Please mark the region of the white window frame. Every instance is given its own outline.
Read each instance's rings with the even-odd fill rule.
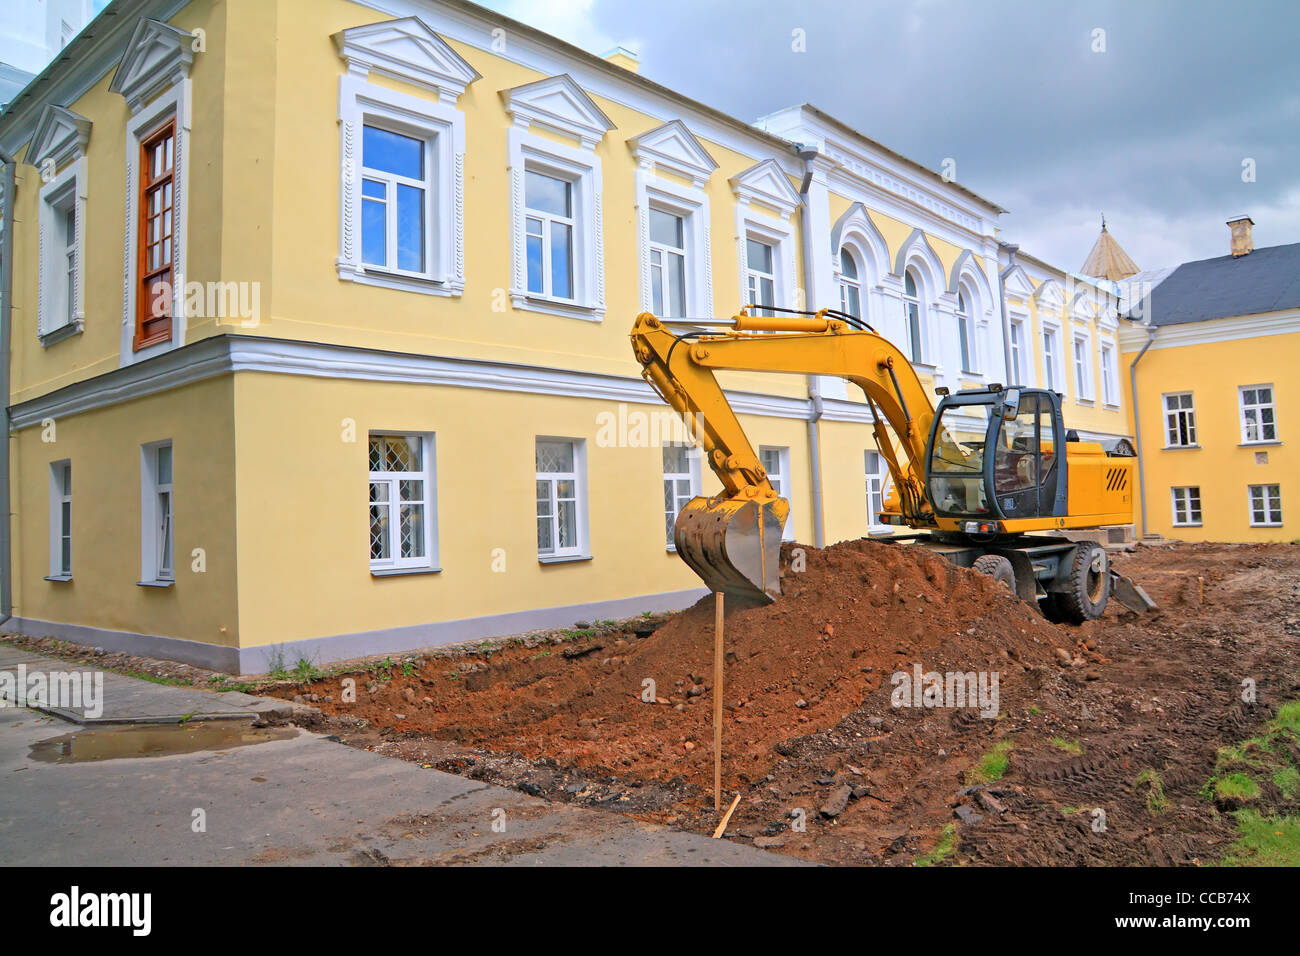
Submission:
[[[773,241],[760,232],[746,235],[745,248],[744,285],[745,289],[743,304],[751,307],[753,315],[762,315],[767,308],[784,306],[780,291],[780,268],[779,261],[781,253],[779,242]],[[768,249],[771,255],[772,269],[770,273],[752,265],[749,260],[749,242],[753,242]],[[765,281],[770,283],[772,288],[771,303],[765,305],[760,302],[762,287]]]
[[[534,442],[534,467],[535,481],[550,481],[553,487],[556,480],[573,479],[575,486],[575,530],[576,544],[567,548],[556,547],[544,553],[538,546],[538,561],[543,564],[585,560],[591,558],[588,522],[587,457],[586,440],[570,437],[538,435]],[[543,442],[567,443],[573,446],[574,458],[574,470],[570,472],[536,472],[536,445]],[[558,543],[558,507],[553,507],[551,515],[552,523],[552,541]],[[555,494],[552,490],[551,503],[555,505]],[[539,516],[534,514],[534,527]]]
[[[1044,388],[1060,393],[1066,393],[1065,376],[1060,346],[1062,330],[1058,323],[1042,321],[1042,347],[1045,373]]]
[[[887,532],[891,530],[891,526],[879,522],[879,514],[883,509],[889,476],[888,463],[884,455],[877,449],[864,449],[864,471],[866,502],[868,513],[867,525],[869,533]],[[876,459],[877,470],[873,473],[868,465],[873,454]],[[873,493],[880,506],[873,509],[871,505]]]
[[[1103,402],[1106,407],[1116,408],[1120,406],[1120,394],[1118,374],[1118,350],[1113,342],[1103,342],[1100,349],[1102,386],[1103,386]]]
[[[902,321],[907,357],[915,365],[933,365],[930,355],[927,328],[929,318],[927,304],[927,299],[930,293],[926,283],[926,278],[921,268],[910,262],[905,267],[900,277],[900,298],[903,310]],[[913,280],[916,291],[914,295],[909,295],[906,290],[906,285],[909,275]],[[915,331],[912,327],[910,310],[914,305],[917,311],[917,326]]]
[[[1264,445],[1279,444],[1276,390],[1272,382],[1253,385],[1238,386],[1238,402],[1241,444],[1246,445]],[[1273,438],[1263,438],[1263,425],[1258,423],[1255,427],[1260,430],[1260,437],[1253,439],[1249,437],[1249,425],[1246,416],[1247,409],[1254,409],[1257,413],[1257,423],[1259,419],[1259,412],[1267,408],[1273,412]],[[1258,402],[1248,405],[1245,399],[1245,391],[1265,389],[1269,390],[1271,398],[1267,403]]]
[[[959,376],[968,378],[980,374],[977,370],[979,363],[976,336],[975,310],[979,304],[979,300],[965,282],[960,282],[954,296],[954,317],[958,325],[956,346]],[[963,331],[965,337],[967,354],[963,361],[961,343]],[[965,310],[961,309],[964,300]]]
[[[1280,492],[1280,484],[1276,482],[1248,485],[1248,515],[1250,527],[1283,527],[1283,519]],[[1260,521],[1256,518],[1256,492],[1260,492],[1260,507],[1264,512],[1266,520]],[[1277,516],[1275,521],[1271,516],[1275,511]]]
[[[1197,435],[1197,425],[1194,394],[1191,390],[1162,394],[1162,424],[1165,449],[1193,448],[1200,447]],[[1170,427],[1169,418],[1171,414],[1175,415],[1179,425],[1184,426],[1190,441],[1170,441]],[[1170,399],[1176,399],[1180,402],[1176,408],[1170,408]],[[1188,407],[1183,407],[1182,402],[1183,397],[1189,401]],[[1175,429],[1180,436],[1184,430],[1182,426]]]
[[[837,252],[838,256],[835,272],[835,280],[839,291],[841,311],[856,318],[869,322],[865,308],[867,292],[864,288],[863,276],[864,266],[859,260],[859,256],[855,248],[846,242],[840,246]],[[843,265],[845,255],[852,264],[857,276],[851,278],[845,274]],[[857,301],[857,313],[850,308],[849,301],[850,292],[856,293]]]
[[[50,463],[49,484],[50,497],[49,524],[49,576],[46,580],[67,581],[72,579],[71,547],[72,541],[71,517],[72,513],[72,497],[70,489],[71,471],[70,458]],[[62,545],[65,537],[69,543],[69,560],[66,567],[63,562]],[[68,506],[68,517],[65,523],[63,508],[65,502]]]
[[[794,541],[793,522],[794,505],[791,490],[791,479],[790,450],[789,446],[781,446],[761,445],[758,450],[759,459],[768,473],[767,477],[780,496],[790,501],[790,510],[782,534],[782,541]],[[775,454],[779,470],[774,476],[764,459],[765,453]]]
[[[175,583],[175,568],[177,557],[175,530],[175,496],[174,491],[176,462],[173,441],[164,440],[141,445],[141,577],[139,584],[146,586],[170,587]],[[171,468],[171,482],[160,482],[158,471],[158,451],[165,447],[172,449]],[[166,569],[162,563],[166,544],[164,536],[170,539],[171,567]],[[160,499],[164,492],[167,496],[167,507],[163,509]]]
[[[709,201],[704,189],[681,185],[662,178],[645,169],[639,169],[636,176],[641,290],[641,306],[643,311],[653,311],[653,275],[649,221],[651,208],[682,217],[685,249],[685,313],[687,317],[710,317],[713,313],[713,299]]]
[[[430,295],[461,296],[465,287],[464,246],[464,189],[465,115],[452,102],[434,101],[381,87],[349,73],[340,78],[339,113],[341,167],[339,256],[335,263],[339,280]],[[363,127],[369,125],[420,140],[425,144],[424,197],[425,234],[424,269],[418,272],[391,267],[363,263],[362,179],[397,179],[390,173],[364,173]],[[390,234],[390,251],[395,260],[396,251]]]
[[[1171,488],[1172,522],[1174,527],[1203,527],[1203,503],[1200,486],[1175,486]],[[1192,521],[1192,502],[1195,498],[1195,508],[1196,518]],[[1180,504],[1187,520],[1179,520]]]
[[[526,288],[529,296],[567,303],[575,301],[577,290],[577,265],[575,261],[575,253],[578,245],[577,184],[566,174],[553,173],[548,169],[525,167],[525,253],[529,239],[540,239],[542,252],[541,275],[543,289]],[[566,215],[537,208],[528,204],[528,178],[529,174],[561,183],[567,190],[567,203],[570,213]],[[558,294],[554,288],[553,228],[556,224],[568,228],[569,243],[567,252],[570,272],[569,283],[573,295],[565,296]],[[537,234],[531,230],[533,221],[539,224]]]
[[[367,437],[367,549],[370,573],[374,576],[419,572],[439,571],[438,508],[436,454],[436,434],[432,432],[415,432],[400,430],[371,429]],[[400,481],[413,479],[423,481],[424,529],[424,556],[402,557],[400,553]],[[378,437],[420,441],[421,470],[416,471],[370,471],[369,466],[369,440]],[[369,486],[375,483],[388,484],[389,525],[389,558],[369,557],[369,517],[370,513]]]
[[[1076,380],[1076,402],[1088,404],[1095,402],[1095,377],[1093,368],[1091,338],[1087,333],[1074,332],[1071,337],[1072,349],[1072,366]]]
[[[508,144],[511,188],[512,258],[511,300],[514,308],[601,322],[606,309],[605,296],[603,230],[601,206],[602,172],[601,161],[592,150],[573,148],[515,127],[509,131]],[[527,284],[526,219],[532,214],[527,211],[525,199],[525,173],[530,170],[570,182],[572,186],[573,242],[572,258],[574,295],[571,299],[530,292]]]
[[[666,442],[661,447],[661,461],[663,449],[673,446],[684,447],[687,451],[687,471],[670,471],[664,466],[663,471],[664,492],[668,493],[667,485],[670,481],[675,483],[684,480],[688,482],[689,493],[686,500],[700,495],[702,486],[702,457],[701,450],[693,444],[682,442]],[[665,509],[665,522],[671,513],[674,523],[685,501],[680,500],[675,485],[672,493],[674,497],[674,509],[670,512]],[[673,535],[666,522],[666,549],[670,552],[676,551]]]
[[[88,164],[84,155],[72,161],[41,187],[39,210],[39,282],[37,328],[39,341],[46,347],[84,330],[85,310],[85,228]],[[65,217],[70,210],[74,216],[74,233],[70,246],[65,240]]]
[[[1007,371],[1008,385],[1033,386],[1031,371],[1024,366],[1034,364],[1026,361],[1029,356],[1027,339],[1028,317],[1014,314],[1008,318],[1008,352],[1012,365]]]

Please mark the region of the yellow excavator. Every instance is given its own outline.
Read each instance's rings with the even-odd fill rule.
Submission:
[[[747,604],[771,602],[780,592],[779,551],[790,503],[776,492],[715,375],[724,370],[839,376],[863,390],[873,420],[876,445],[888,465],[892,486],[877,521],[915,530],[881,539],[924,547],[957,564],[995,577],[1056,622],[1078,623],[1101,616],[1110,597],[1139,612],[1156,607],[1143,589],[1111,568],[1106,550],[1094,541],[1073,541],[1058,532],[1131,524],[1136,461],[1126,441],[1110,447],[1081,440],[1063,425],[1060,395],[1049,390],[997,384],[951,393],[941,387],[936,410],[915,368],[896,346],[859,318],[827,308],[814,313],[765,307],[756,315],[747,306],[730,319],[664,319],[640,313],[630,335],[646,381],[683,419],[724,488],[718,496],[694,498],[680,510],[673,533],[677,552],[713,591],[723,591]]]

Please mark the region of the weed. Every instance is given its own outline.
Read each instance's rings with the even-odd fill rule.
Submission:
[[[956,843],[954,824],[949,823],[944,829],[939,839],[933,849],[927,853],[915,859],[913,866],[926,867],[940,863],[954,852]]]
[[[979,761],[966,775],[967,783],[988,783],[1002,778],[1008,769],[1010,753],[1014,746],[1010,740],[1005,740],[998,743],[986,754]]]
[[[1050,743],[1058,749],[1075,756],[1079,756],[1083,753],[1084,749],[1080,743],[1059,737],[1052,737]]]
[[[1134,789],[1140,790],[1145,784],[1147,788],[1146,801],[1148,812],[1154,816],[1162,813],[1169,808],[1169,801],[1163,789],[1163,783],[1158,772],[1151,769],[1145,769],[1135,779]]]

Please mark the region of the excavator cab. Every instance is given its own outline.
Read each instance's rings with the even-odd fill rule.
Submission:
[[[980,524],[997,522],[999,527],[1010,530],[1017,519],[1035,519],[1066,515],[1067,503],[1067,476],[1061,461],[1059,438],[1065,434],[1059,395],[1047,390],[995,385],[986,389],[968,390],[945,396],[937,408],[927,445],[926,474],[929,496],[936,514],[946,518],[967,519]]]

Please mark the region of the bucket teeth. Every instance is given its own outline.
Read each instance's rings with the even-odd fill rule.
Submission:
[[[780,594],[779,569],[781,534],[790,507],[786,499],[745,500],[727,499],[715,502],[705,497],[695,497],[683,507],[675,523],[674,540],[678,553],[712,591],[722,591],[746,604],[769,604]]]

